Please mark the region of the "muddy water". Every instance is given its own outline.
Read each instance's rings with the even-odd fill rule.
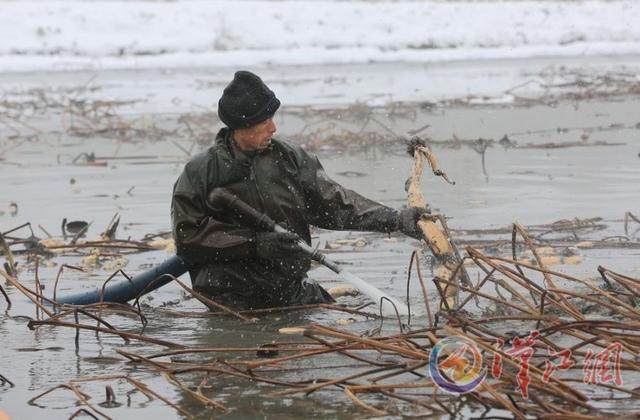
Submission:
[[[480,229],[506,227],[515,220],[527,225],[550,223],[561,219],[603,217],[604,231],[580,233],[580,241],[624,235],[622,218],[626,210],[640,214],[640,134],[639,97],[612,100],[565,102],[529,107],[415,107],[416,117],[385,119],[384,110],[376,115],[388,128],[400,134],[431,123],[425,134],[436,140],[489,138],[498,140],[506,134],[517,145],[584,142],[584,147],[552,148],[506,148],[496,145],[486,150],[484,171],[480,154],[468,146],[433,147],[443,169],[456,183],[454,187],[428,174],[423,180],[424,192],[435,211],[447,214],[452,229]],[[117,211],[122,217],[118,237],[138,239],[149,233],[163,232],[170,228],[169,203],[172,185],[187,157],[173,140],[126,142],[99,137],[81,138],[64,134],[6,143],[0,167],[0,211],[0,228],[4,231],[30,221],[37,236],[45,237],[38,224],[53,235],[60,235],[61,219],[93,221],[87,237],[97,237]],[[203,419],[217,413],[203,408],[146,368],[124,363],[113,349],[122,347],[141,354],[160,350],[157,346],[133,342],[126,346],[121,339],[82,332],[76,348],[73,329],[43,327],[30,332],[24,319],[15,315],[35,316],[33,307],[10,285],[5,287],[14,303],[9,314],[0,315],[0,373],[15,383],[15,387],[0,386],[0,407],[15,418],[66,417],[78,409],[70,392],[61,389],[30,406],[27,401],[52,386],[83,376],[129,374]],[[231,320],[169,315],[159,308],[186,311],[205,311],[200,304],[186,297],[176,285],[169,285],[142,300],[149,323],[144,334],[192,346],[238,347],[258,345],[276,340],[300,340],[278,335],[278,328],[320,322],[335,326],[344,315],[318,311],[265,317],[250,325]],[[319,151],[323,164],[332,178],[370,197],[399,208],[406,201],[403,187],[411,162],[400,144],[343,149],[329,147]],[[299,418],[311,414],[328,418],[365,417],[339,390],[325,391],[306,397],[273,398],[268,395],[276,388],[238,380],[213,380],[207,394],[233,409],[229,417]],[[366,247],[345,246],[327,251],[350,271],[398,298],[404,294],[409,256],[419,243],[395,234],[388,238],[376,234],[316,231],[314,241],[322,247],[339,239],[364,237]],[[583,264],[555,268],[584,277],[596,277],[595,267],[600,264],[640,278],[640,249],[611,249],[583,251]],[[114,418],[176,418],[175,410],[158,401],[150,402],[123,383],[111,382],[122,406],[103,410]],[[99,285],[115,268],[102,266],[83,273],[64,271],[58,293]],[[131,274],[159,262],[168,256],[163,250],[130,255],[125,270]],[[60,264],[81,264],[81,256],[73,255],[53,258],[55,265],[40,268],[40,277],[49,296]],[[298,142],[303,121],[284,110],[278,119],[282,135]],[[309,375],[323,378],[323,371],[345,361],[328,355],[304,363]],[[82,151],[106,158],[107,166],[82,168],[71,163]],[[317,267],[309,275],[328,287],[341,282],[325,268]],[[82,387],[98,403],[104,399],[104,383]],[[376,327],[377,323],[359,320],[343,328],[361,333]],[[136,320],[113,317],[114,325],[130,331],[140,331]],[[34,271],[26,268],[19,273],[21,281],[33,288]],[[410,286],[410,300],[419,309],[421,300],[418,285]],[[341,303],[360,304],[359,298],[341,298]],[[12,201],[19,206],[14,217],[7,210]],[[598,141],[621,144],[614,146],[591,146]],[[414,326],[425,322],[419,310]],[[192,143],[174,139],[186,149]],[[56,124],[43,118],[42,127]],[[219,358],[233,358],[234,354],[220,354]],[[461,235],[461,240],[481,238]],[[285,380],[297,376],[284,372]],[[423,258],[424,272],[430,269]]]

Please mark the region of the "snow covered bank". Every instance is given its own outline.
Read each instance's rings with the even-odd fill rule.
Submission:
[[[128,1],[30,1],[0,2],[0,71],[189,67],[248,66],[275,64],[302,64],[388,62],[433,62],[455,60],[615,54],[640,54],[640,2],[636,0],[555,2],[545,1],[419,1],[415,2],[249,1],[185,1],[168,2]]]

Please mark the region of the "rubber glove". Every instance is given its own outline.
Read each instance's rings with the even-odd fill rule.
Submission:
[[[423,232],[418,228],[417,223],[424,214],[430,214],[430,212],[427,208],[421,207],[411,207],[400,211],[399,210],[397,230],[408,236],[418,239],[423,239]]]
[[[259,257],[271,260],[277,260],[287,258],[294,258],[302,255],[302,250],[297,244],[298,240],[300,239],[298,235],[288,232],[256,232],[256,252]]]

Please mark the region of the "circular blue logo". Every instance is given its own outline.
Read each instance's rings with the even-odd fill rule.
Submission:
[[[431,377],[437,386],[443,390],[450,393],[461,394],[467,393],[477,388],[487,376],[487,369],[482,366],[483,359],[481,354],[474,342],[466,338],[458,336],[452,336],[439,340],[430,352],[429,369]]]

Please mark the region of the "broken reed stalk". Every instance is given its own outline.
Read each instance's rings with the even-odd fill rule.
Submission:
[[[11,388],[15,387],[15,384],[4,376],[5,375],[0,374],[0,385],[2,385],[2,387],[5,383],[8,384]]]
[[[157,249],[147,244],[142,242],[117,240],[119,241],[92,241],[75,244],[53,245],[46,247],[46,249],[51,250],[79,249],[88,248],[104,248],[127,249],[142,251],[151,251]]]
[[[536,249],[532,243],[525,229],[518,223],[514,223],[513,227],[514,231],[518,231],[525,242],[527,246],[531,251],[534,256],[535,260],[542,269],[546,269]],[[579,314],[579,311],[570,304],[563,296],[558,296],[563,305],[565,305],[571,312]],[[556,287],[554,283],[549,275],[546,271],[543,271],[543,274],[545,281],[550,287],[555,289]]]
[[[386,366],[375,366],[360,372],[334,379],[325,379],[320,383],[312,384],[301,382],[286,382],[270,379],[256,373],[263,367],[275,366],[301,358],[312,357],[321,354],[322,348],[303,349],[297,354],[277,359],[268,359],[252,362],[230,362],[239,366],[244,364],[246,371],[234,367],[229,363],[219,360],[226,368],[214,366],[210,362],[204,365],[193,362],[186,362],[189,366],[173,368],[172,374],[180,374],[192,372],[212,372],[293,388],[277,394],[311,392],[332,385],[344,387],[346,395],[359,406],[373,413],[381,414],[388,412],[372,406],[358,397],[358,393],[374,392],[390,398],[395,398],[413,404],[411,397],[394,393],[390,389],[416,389],[421,387],[434,388],[434,383],[423,384],[418,382],[383,385],[354,385],[352,381],[371,375],[377,369],[393,372],[369,380],[376,381],[390,378],[400,373],[412,372],[426,364],[427,349],[421,346],[417,348],[414,342],[418,337],[428,337],[432,345],[439,339],[427,331],[414,331],[391,337],[379,337],[374,340],[320,326],[312,326],[307,328],[307,335],[312,332],[339,338],[338,342],[316,341],[325,347],[326,352],[339,354],[344,346],[349,346],[349,350],[376,350],[387,355],[401,355],[394,351],[397,347],[411,350],[420,350],[422,361],[404,366],[405,363],[391,362]],[[584,395],[571,389],[563,380],[553,378],[549,385],[540,380],[542,371],[532,367],[533,374],[531,404],[521,400],[517,405],[512,391],[506,391],[508,385],[515,385],[517,381],[515,373],[505,372],[502,381],[495,384],[486,383],[468,396],[488,407],[502,408],[510,411],[513,416],[521,418],[525,415],[560,414],[568,414],[568,410],[542,399],[542,395],[552,399],[561,398],[579,407],[590,407],[584,400]],[[467,326],[465,331],[445,326],[444,330],[451,334],[461,335],[471,339],[487,353],[497,353],[504,357],[504,361],[516,369],[519,365],[517,360],[511,360],[509,355],[495,349],[476,333],[477,323],[462,319]],[[585,329],[597,325],[601,328],[606,327],[620,327],[626,324],[609,321],[596,323],[575,323],[567,325],[566,329]],[[156,364],[163,372],[178,364],[175,362],[158,364],[140,356],[140,361]],[[417,354],[406,352],[401,356],[413,359]],[[168,356],[179,353],[175,351],[155,355],[159,356]],[[502,318],[527,319],[527,317],[497,317],[494,322]],[[435,408],[423,403],[415,405],[428,409]],[[559,331],[547,329],[544,334],[553,334]],[[575,413],[582,418],[594,418]],[[477,322],[491,322],[487,318]],[[392,347],[381,345],[387,341]],[[632,368],[627,361],[622,365]],[[130,360],[136,360],[135,356],[129,356]],[[441,405],[443,411],[451,412]],[[190,349],[179,351],[187,353]],[[217,349],[230,351],[234,349]],[[361,357],[360,361],[367,361]]]
[[[132,362],[142,363],[164,376],[167,381],[206,406],[226,412],[226,407],[203,394],[202,389],[210,374],[223,381],[229,377],[287,387],[279,395],[310,393],[324,389],[343,388],[345,395],[361,408],[375,415],[396,415],[398,411],[389,409],[390,404],[410,404],[423,415],[447,413],[454,417],[462,404],[452,408],[446,405],[456,402],[452,396],[446,401],[438,399],[440,392],[432,380],[425,381],[430,348],[445,336],[459,335],[473,341],[484,353],[486,366],[492,355],[500,355],[509,368],[500,379],[487,378],[482,386],[466,395],[485,407],[506,410],[514,417],[559,417],[572,415],[576,418],[592,419],[609,413],[590,406],[596,400],[591,393],[585,394],[567,377],[580,375],[586,364],[575,363],[563,377],[552,377],[548,384],[542,380],[545,363],[561,356],[534,354],[530,362],[531,378],[529,399],[521,398],[513,388],[518,386],[518,360],[493,345],[498,338],[508,344],[514,337],[526,337],[523,333],[504,332],[504,322],[518,321],[522,326],[535,324],[541,335],[532,348],[543,352],[548,348],[559,353],[558,339],[570,337],[573,357],[586,357],[589,344],[604,349],[615,342],[621,345],[621,370],[640,373],[640,364],[634,360],[640,349],[640,313],[626,297],[635,297],[640,281],[605,269],[599,270],[602,276],[614,281],[630,293],[622,297],[619,293],[599,289],[589,282],[551,270],[539,264],[517,261],[513,239],[513,259],[488,256],[468,246],[466,259],[471,259],[485,275],[476,285],[459,285],[457,280],[463,259],[451,265],[450,278],[435,278],[445,306],[451,289],[470,293],[455,309],[461,309],[472,299],[504,306],[518,312],[512,315],[486,316],[476,319],[466,311],[439,312],[432,322],[425,287],[422,292],[429,317],[429,328],[411,331],[389,336],[363,336],[320,325],[307,326],[303,334],[310,341],[276,343],[275,350],[288,353],[278,357],[266,356],[260,347],[191,348],[117,330],[101,318],[102,313],[142,316],[140,309],[103,303],[81,307],[63,306],[61,312],[43,321],[33,321],[28,325],[57,325],[77,329],[87,329],[181,349],[144,356],[117,349],[118,353]],[[245,321],[256,315],[316,308],[337,310],[372,318],[377,315],[332,305],[306,305],[301,307],[276,308],[254,311],[221,311],[206,316],[230,315]],[[581,303],[594,304],[615,314],[616,319],[588,320],[578,309]],[[31,291],[12,278],[11,282],[40,309],[45,308],[44,301],[52,302],[40,293]],[[83,314],[103,324],[106,328],[62,321],[63,316]],[[354,359],[342,365],[331,359],[331,369],[314,364],[309,368],[309,362],[324,355]],[[510,293],[517,301],[495,297],[482,289],[489,282]],[[638,392],[624,385],[597,384],[609,390],[637,397]],[[178,375],[202,373],[205,377],[196,390]],[[555,279],[569,280],[587,290],[561,289]],[[211,355],[205,361],[175,359],[180,354]],[[540,286],[527,276],[529,270],[543,274],[546,286]],[[385,398],[388,404],[379,408],[373,405],[364,394],[377,394],[377,401]],[[522,235],[526,244],[536,252],[525,230],[518,225],[512,231]],[[273,376],[279,373],[294,374],[296,381],[281,380]],[[139,390],[150,399],[158,398],[143,384]],[[313,369],[322,369],[324,378],[308,378]],[[419,261],[415,252],[410,264],[414,262],[423,287]],[[87,410],[73,413],[104,416],[87,405]],[[80,393],[73,380],[63,388]],[[336,366],[344,366],[357,371],[337,373]],[[79,393],[78,401],[84,405],[88,398]],[[221,359],[223,353],[230,353],[229,359]],[[180,408],[166,399],[168,405]],[[8,295],[0,288],[9,304]],[[0,270],[3,277],[12,277]],[[170,361],[158,360],[167,357]]]
[[[520,264],[535,271],[539,271],[546,274],[551,275],[567,280],[578,283],[594,292],[598,295],[605,297],[616,304],[621,306],[633,313],[634,316],[640,316],[640,312],[630,305],[617,298],[607,291],[600,289],[585,281],[569,275],[542,267],[537,267],[530,264],[521,262]],[[492,257],[493,259],[513,263],[513,261],[498,257]],[[579,318],[584,320],[584,316],[580,314]],[[547,290],[556,289],[553,285],[552,288],[548,288]],[[575,308],[573,310],[578,311]]]
[[[83,404],[99,415],[107,419],[111,418],[98,410],[88,401],[91,397],[78,389],[77,385],[81,383],[101,381],[123,380],[146,396],[150,401],[157,399],[163,402],[188,418],[192,418],[191,414],[184,409],[175,404],[165,397],[152,390],[143,382],[132,378],[126,375],[103,375],[105,376],[83,377],[70,380],[69,383],[57,385],[29,400],[27,404],[35,405],[35,401],[57,389],[62,388],[69,389],[75,394],[77,399]]]
[[[155,398],[160,400],[188,418],[192,418],[189,412],[175,404],[165,397],[150,389],[147,385],[140,381],[129,377],[120,375],[120,376],[115,377],[126,381],[141,392],[146,396],[150,398]],[[96,378],[89,378],[86,380],[103,380],[103,378],[98,377]],[[80,380],[73,380],[73,382],[77,382]]]
[[[415,260],[416,265],[416,269],[423,296],[424,303],[425,303],[428,321],[428,326],[431,328],[433,325],[433,319],[430,307],[427,289],[424,280],[422,276],[420,267],[420,263],[417,250],[414,250],[412,253],[408,270],[407,293],[407,302],[409,305],[408,285],[410,279],[412,265]]]
[[[463,309],[464,307],[470,300],[475,298],[476,305],[478,303],[478,299],[475,292],[479,291],[486,282],[492,277],[495,272],[495,267],[490,271],[485,273],[485,277],[481,280],[478,283],[475,287],[473,287],[474,292],[471,292],[469,296],[461,303],[460,302],[459,306],[455,309],[459,311]]]
[[[597,269],[601,275],[603,279],[606,283],[610,284],[608,280],[610,278],[617,282],[633,295],[636,297],[640,298],[640,280],[634,279],[630,277],[614,272],[599,265]]]
[[[0,269],[0,276],[4,277],[7,281],[15,287],[21,292],[38,307],[41,311],[49,316],[54,314],[41,304],[38,300],[38,298],[42,300],[43,299],[51,302],[50,300],[43,296],[39,294],[32,291],[21,284],[17,279],[12,276],[8,275],[4,270]]]
[[[86,409],[84,408],[80,408],[70,416],[68,420],[72,420],[81,415],[85,415],[91,417],[96,420],[100,419],[95,415]]]
[[[98,327],[90,325],[54,320],[43,320],[39,321],[33,320],[28,323],[28,327],[31,329],[44,325],[60,326],[73,328],[76,329],[82,329],[117,335],[125,339],[132,339],[136,340],[164,346],[171,348],[184,348],[185,346],[180,344],[141,335],[113,329]]]
[[[2,286],[0,284],[0,291],[4,297],[6,302],[7,302],[7,307],[5,311],[6,312],[10,310],[12,305],[11,301],[8,295]]]
[[[243,321],[248,322],[253,322],[253,320],[242,315],[238,312],[233,310],[228,307],[217,302],[192,289],[187,286],[181,281],[176,277],[169,274],[165,274],[165,276],[170,276],[176,282],[185,290],[206,306],[210,308],[215,308],[220,310],[227,314],[235,317]]]
[[[625,234],[628,238],[629,234],[628,229],[630,219],[638,223],[640,223],[640,219],[631,213],[632,212],[627,211],[625,214],[624,219],[624,228]]]
[[[514,263],[514,260],[508,260],[495,257],[490,257],[486,256],[479,251],[471,247],[467,247],[466,250],[471,257],[475,261],[479,260],[491,267],[495,269],[502,274],[522,287],[532,292],[541,296],[545,289],[534,283],[529,279],[520,275],[520,273],[516,270],[510,270],[510,268],[496,262],[499,261],[504,261],[510,263]],[[577,319],[583,319],[583,316],[579,313],[572,312],[564,305],[563,305],[557,300],[547,296],[547,301],[552,304],[561,311]],[[534,267],[537,269],[538,267],[528,265],[527,267]],[[521,262],[517,263],[521,265],[525,265]]]
[[[211,347],[199,348],[187,348],[176,350],[165,351],[145,356],[146,359],[150,360],[163,357],[175,356],[188,354],[229,353],[257,353],[266,349],[259,347]],[[304,347],[298,346],[277,345],[272,349],[281,352],[299,352],[310,351],[325,350],[327,346],[318,346],[309,344],[305,344]],[[121,351],[120,349],[116,349],[117,353]],[[333,342],[331,345],[334,346]]]
[[[244,363],[248,369],[253,369],[267,365],[271,365],[294,360],[322,354],[338,352],[356,348],[358,347],[358,343],[342,344],[344,343],[333,343],[333,346],[321,348],[316,350],[308,350],[295,354],[274,359],[255,361],[249,361]]]
[[[131,277],[126,274],[122,269],[118,269],[109,276],[103,283],[100,290],[99,303],[102,303],[104,300],[104,298],[106,286],[118,273],[122,274],[129,283],[133,286],[133,283]]]
[[[306,387],[274,393],[275,396],[284,396],[299,393],[305,393],[307,396],[316,391],[331,385],[336,385],[348,382],[355,379],[396,368],[399,365],[392,365],[390,366],[377,367],[366,371],[344,376],[314,384]]]
[[[5,257],[7,261],[10,272],[9,274],[17,279],[17,272],[15,262],[9,245],[6,241],[4,235],[0,231],[0,246],[2,247]]]
[[[133,285],[131,277],[126,274],[121,268],[112,273],[103,284],[100,290],[100,295],[98,309],[98,317],[102,316],[102,309],[104,305],[100,305],[104,302],[104,297],[106,285],[119,273],[121,273],[129,283]],[[139,317],[142,324],[142,329],[141,333],[143,333],[146,327],[147,323],[146,317],[142,313],[138,299],[135,300],[135,306],[137,306],[138,310],[132,309]],[[96,336],[99,334],[96,330]]]
[[[368,411],[376,416],[388,416],[389,414],[387,411],[381,410],[374,407],[364,402],[356,396],[356,391],[355,393],[353,387],[348,386],[344,388],[344,393],[358,406]]]
[[[53,293],[52,300],[56,302],[57,292],[57,288],[59,281],[60,278],[63,272],[64,268],[66,268],[78,271],[84,272],[84,269],[80,267],[64,264],[62,264],[59,269],[54,282]]]
[[[347,313],[353,315],[357,315],[372,319],[378,319],[380,318],[379,314],[349,308],[334,304],[329,304],[322,303],[318,304],[310,304],[291,306],[269,308],[237,311],[237,313],[244,315],[256,316],[276,313],[298,311],[314,309],[324,309]],[[206,316],[215,316],[228,315],[228,312],[221,311],[223,312],[210,312],[206,313]]]
[[[212,407],[216,409],[225,413],[229,412],[229,409],[223,405],[205,396],[199,391],[194,391],[190,388],[178,380],[175,376],[170,374],[164,371],[163,374],[164,378],[171,384],[177,387],[195,399],[200,402],[206,407]]]
[[[451,280],[452,286],[444,288],[444,298],[446,302],[446,307],[451,308],[457,307],[458,292],[457,285],[461,276],[466,276],[466,272],[464,267],[456,267],[457,262],[455,247],[441,222],[440,227],[436,222],[438,218],[431,216],[423,216],[418,225],[429,248],[438,262],[437,277]],[[435,157],[426,146],[424,141],[414,137],[408,144],[408,150],[414,161],[406,185],[409,207],[421,207],[428,208],[428,204],[422,192],[421,179],[425,165],[428,161],[434,175],[441,176],[450,183],[445,173],[440,170]],[[460,276],[453,277],[456,268],[460,269]]]
[[[462,290],[494,302],[501,305],[504,305],[517,310],[521,312],[526,313],[534,317],[536,316],[535,312],[531,311],[527,308],[516,305],[503,299],[498,298],[476,290],[459,285],[458,287]],[[454,285],[454,283],[447,280],[436,277],[438,283],[443,283],[447,285]]]
[[[62,311],[49,318],[48,320],[55,320],[60,319],[72,313],[77,309],[88,311],[94,310],[100,313],[105,310],[109,310],[109,313],[123,315],[129,315],[135,317],[136,319],[141,318],[141,322],[144,326],[146,323],[146,319],[140,311],[134,307],[126,304],[113,302],[98,302],[98,303],[82,305],[71,305],[69,304],[57,305],[61,307]]]
[[[89,402],[90,396],[84,393],[78,389],[73,383],[63,384],[57,385],[53,387],[34,397],[27,402],[30,405],[37,405],[35,402],[46,395],[58,389],[66,389],[70,391],[74,394],[76,398],[81,404],[86,406],[98,415],[99,415],[105,419],[110,420],[111,418],[97,409],[94,405]]]
[[[364,357],[358,356],[346,350],[337,348],[335,344],[314,335],[306,331],[305,330],[304,336],[316,341],[323,345],[327,348],[331,348],[344,355],[354,360],[370,364],[376,366],[386,366],[390,364],[386,362],[376,362],[378,361],[368,359]]]
[[[40,294],[42,293],[43,289],[41,286],[39,278],[39,259],[36,255],[35,260],[35,269],[34,278],[36,291]],[[36,306],[36,319],[40,319],[40,311],[38,306]],[[42,300],[40,300],[41,305],[42,304]],[[38,300],[37,296],[36,299]]]
[[[231,368],[224,368],[210,364],[174,369],[170,372],[175,375],[180,374],[198,372],[208,372],[231,376],[250,380],[251,381],[261,382],[274,385],[293,387],[298,386],[304,386],[302,384],[273,379],[257,375],[253,372],[246,373],[228,365],[225,361],[217,362],[225,366],[229,366]]]

